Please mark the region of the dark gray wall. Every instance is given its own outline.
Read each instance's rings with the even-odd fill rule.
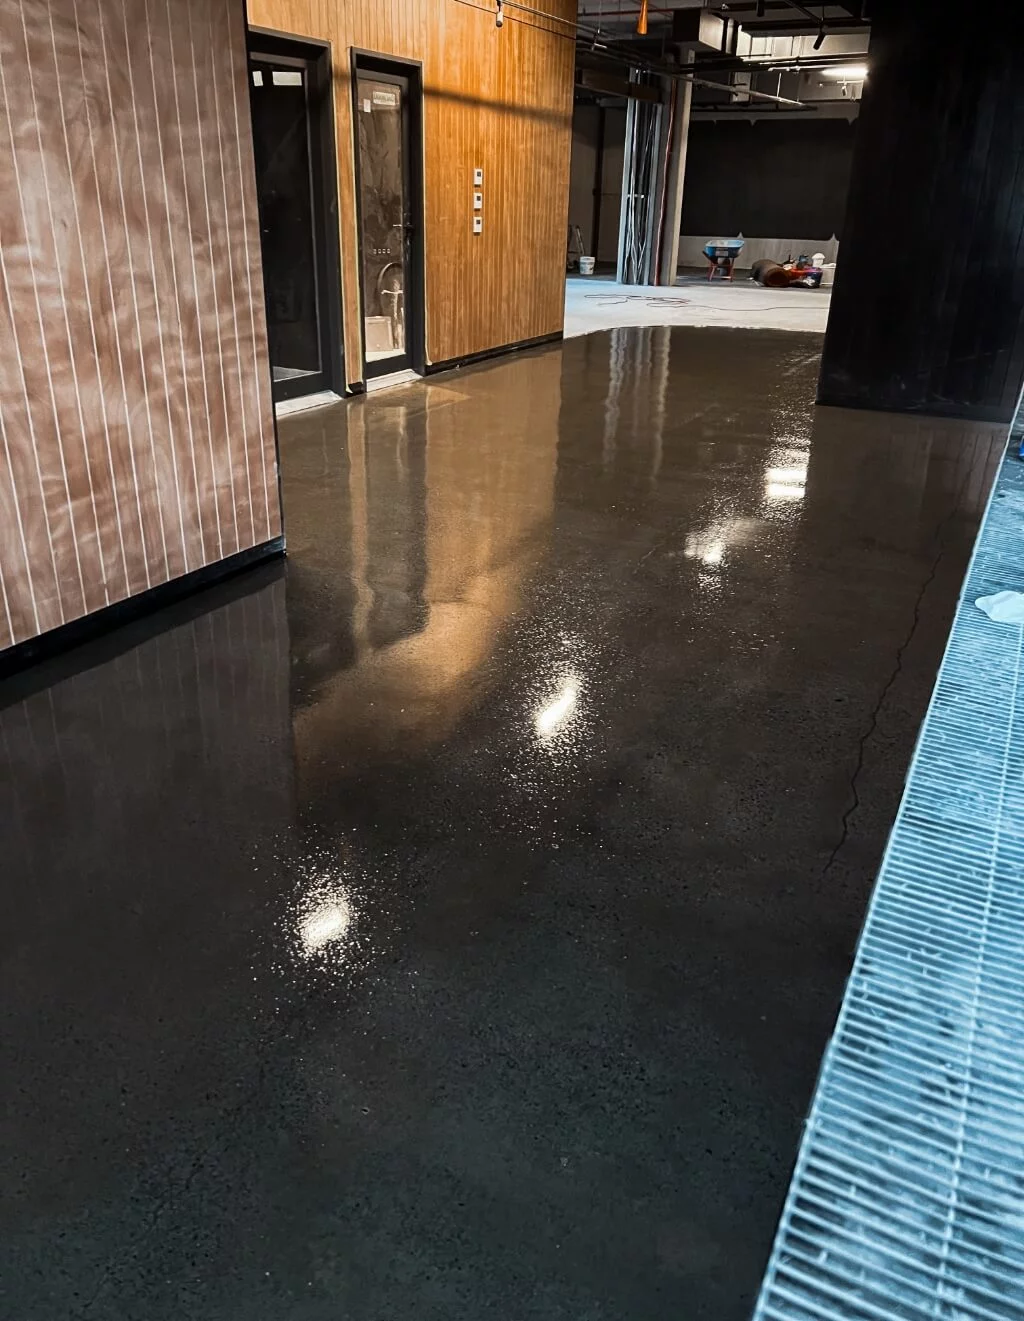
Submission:
[[[1001,0],[985,7],[984,33],[967,36],[959,23],[936,23],[932,0],[874,0],[870,76],[862,104],[847,213],[821,373],[819,402],[1000,420],[1011,417],[1024,373],[1024,43],[1017,0]]]
[[[605,263],[616,261],[622,178],[626,113],[624,109],[610,108],[603,111],[604,121],[603,136],[599,124],[602,112],[597,106],[577,105],[574,109],[570,178],[569,223],[580,225],[586,251]],[[597,245],[594,244],[597,186],[601,189]]]
[[[591,253],[595,197],[595,187],[598,158],[600,108],[589,105],[575,105],[574,110],[570,170],[569,209],[569,223],[580,226],[587,252]]]
[[[841,237],[857,124],[839,118],[814,121],[778,120],[693,121],[690,128],[681,232],[690,235],[744,235],[754,237],[795,236],[821,238]]]

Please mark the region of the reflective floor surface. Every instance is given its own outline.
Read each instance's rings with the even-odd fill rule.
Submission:
[[[754,1304],[812,1090],[1003,436],[998,428],[813,408],[819,337],[674,327],[601,333],[279,423],[289,557],[19,677],[0,688],[0,763],[4,803],[0,994],[4,1103],[0,1126],[0,1313],[26,1321],[92,1317],[108,1321],[478,1321],[743,1321]]]

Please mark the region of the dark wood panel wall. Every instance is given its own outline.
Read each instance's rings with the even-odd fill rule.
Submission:
[[[426,349],[428,362],[441,362],[560,331],[563,325],[565,257],[574,60],[572,29],[563,22],[507,8],[502,28],[495,24],[495,4],[482,0],[248,0],[252,26],[330,42],[334,77],[346,370],[349,383],[362,379],[350,49],[422,62],[424,91]],[[485,169],[483,234],[472,235],[473,168]],[[562,20],[575,19],[576,0],[536,0],[535,6]]]
[[[962,24],[938,22],[931,0],[874,0],[870,69],[860,116],[847,213],[821,373],[819,399],[825,403],[1001,420],[1011,417],[1024,378],[1024,33],[1018,0],[1000,0],[984,9],[983,32],[966,33]]]
[[[277,537],[281,533],[248,100],[243,7],[237,0],[5,0],[0,7],[0,649]]]

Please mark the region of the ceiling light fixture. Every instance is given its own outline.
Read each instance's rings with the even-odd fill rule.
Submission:
[[[824,76],[828,78],[847,81],[860,81],[866,79],[868,75],[868,66],[864,64],[836,66],[822,70]]]

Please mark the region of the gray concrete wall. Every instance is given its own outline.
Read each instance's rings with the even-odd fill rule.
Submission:
[[[801,238],[767,238],[717,234],[684,235],[680,238],[679,267],[705,266],[706,262],[702,247],[712,238],[743,237],[745,241],[737,263],[737,269],[749,269],[755,262],[764,258],[780,261],[803,254],[812,255],[817,252],[824,252],[826,261],[833,262],[837,261],[840,242],[834,236],[829,240]]]

